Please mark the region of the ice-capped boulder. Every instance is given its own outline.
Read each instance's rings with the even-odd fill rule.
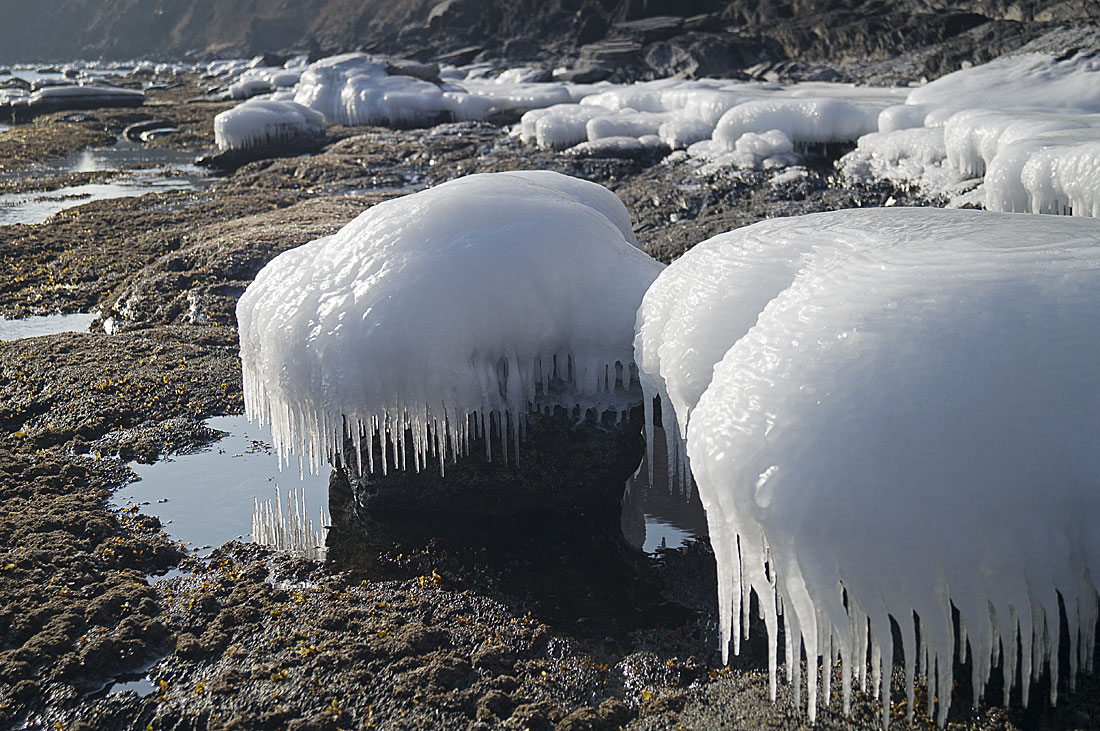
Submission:
[[[431,454],[440,465],[467,452],[470,440],[492,423],[506,425],[502,450],[517,439],[523,416],[533,405],[622,410],[640,403],[640,397],[623,398],[633,385],[633,320],[642,295],[662,267],[636,246],[624,205],[602,186],[549,172],[529,171],[469,176],[370,208],[338,233],[282,254],[262,270],[238,306],[248,414],[271,421],[274,444],[284,458],[293,450],[314,464],[342,450],[345,431],[358,439],[390,434],[403,467],[405,434],[411,432],[420,468]],[[368,471],[389,469],[385,463],[361,466]]]
[[[636,357],[646,392],[662,394],[686,436],[686,452],[706,512],[718,567],[722,635],[736,650],[748,626],[749,592],[755,592],[769,633],[773,695],[779,622],[784,625],[786,669],[799,697],[801,651],[809,657],[808,710],[812,721],[818,704],[818,662],[841,665],[845,708],[852,681],[880,693],[887,713],[894,646],[890,620],[900,628],[910,715],[914,705],[914,672],[926,674],[937,721],[943,725],[951,698],[954,647],[968,648],[976,703],[992,673],[1003,675],[1003,701],[1018,682],[1025,705],[1033,682],[1048,672],[1052,701],[1059,690],[1059,637],[1069,637],[1069,678],[1093,665],[1098,590],[1090,577],[1100,565],[1100,453],[1093,443],[1100,423],[1100,224],[1091,220],[971,211],[891,208],[845,211],[767,221],[702,242],[663,272],[647,293],[640,312]],[[831,696],[830,672],[821,673],[825,703]]]
[[[239,301],[238,316],[248,415],[271,423],[273,444],[285,460],[292,451],[314,466],[329,458],[352,483],[359,504],[372,509],[479,511],[484,513],[591,509],[600,525],[618,525],[618,506],[624,483],[642,459],[640,391],[635,373],[632,344],[635,313],[645,291],[663,267],[638,248],[625,207],[614,194],[598,185],[546,170],[472,175],[372,207],[335,234],[282,254],[265,267]]]
[[[251,99],[219,114],[214,119],[215,142],[220,151],[238,151],[263,149],[296,148],[315,143],[324,136],[325,128],[324,121],[319,113],[293,102],[262,99]]]

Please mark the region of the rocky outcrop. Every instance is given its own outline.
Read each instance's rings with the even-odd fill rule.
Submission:
[[[1098,0],[841,0],[785,0],[763,3],[752,0],[368,0],[304,0],[294,3],[272,0],[238,3],[231,0],[107,0],[95,3],[60,0],[10,0],[0,30],[0,63],[81,57],[130,58],[203,58],[303,52],[319,55],[357,49],[458,64],[486,58],[603,69],[621,79],[670,75],[730,75],[761,62],[792,61],[856,65],[906,54],[918,54],[915,72],[931,76],[955,69],[961,60],[980,61],[1020,46],[1056,27],[1100,24]]]

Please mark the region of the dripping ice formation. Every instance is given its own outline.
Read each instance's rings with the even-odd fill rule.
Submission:
[[[626,85],[564,83],[523,68],[508,69],[491,78],[487,66],[443,67],[436,78],[423,69],[400,71],[378,57],[354,52],[306,64],[301,58],[283,68],[266,68],[256,62],[209,68],[210,73],[236,73],[228,94],[241,98],[268,90],[267,101],[292,102],[321,114],[329,124],[411,126],[446,121],[481,120],[503,113],[524,113],[513,131],[525,142],[554,150],[574,149],[577,154],[636,154],[661,144],[707,162],[705,169],[769,169],[799,164],[805,150],[827,144],[858,144],[840,163],[841,172],[854,181],[888,180],[919,187],[926,195],[954,200],[954,206],[977,202],[988,210],[1099,215],[1100,203],[1100,57],[1055,58],[1042,53],[1020,53],[953,73],[914,89],[816,82],[783,84],[710,79],[663,79]],[[263,116],[237,115],[229,144],[268,137]]]
[[[1023,53],[953,73],[911,91],[904,105],[889,107],[878,116],[878,132],[859,138],[857,149],[839,162],[846,177],[856,180],[885,179],[918,186],[925,194],[955,199],[959,205],[975,201],[989,210],[1100,216],[1100,58],[1086,56],[1058,59],[1039,53]],[[977,185],[978,190],[965,197],[960,195]]]
[[[819,697],[817,661],[830,668],[840,661],[845,711],[853,683],[873,687],[889,719],[893,619],[901,629],[909,717],[913,716],[915,672],[928,676],[929,711],[942,727],[949,709],[955,641],[970,655],[976,704],[993,672],[1003,674],[1005,703],[1020,671],[1023,703],[1041,672],[1050,673],[1051,702],[1057,700],[1059,632],[1069,634],[1070,689],[1079,670],[1092,671],[1098,592],[1090,577],[1100,564],[1100,455],[1094,444],[1100,425],[1100,222],[1022,214],[894,208],[835,212],[767,221],[702,242],[661,273],[640,307],[636,357],[646,395],[659,394],[674,406],[708,522],[718,566],[722,637],[737,651],[748,626],[749,591],[756,593],[770,639],[769,668],[775,695],[778,623],[786,627],[786,672],[800,698],[802,650],[809,660],[806,684],[809,717],[814,720]],[[824,703],[831,697],[830,673],[822,671]],[[952,605],[959,611],[958,638],[952,622]],[[1066,626],[1060,628],[1059,599],[1064,602]]]
[[[470,438],[496,426],[506,451],[509,436],[517,442],[528,408],[559,405],[621,410],[636,405],[637,396],[626,393],[633,380],[633,325],[642,295],[663,267],[637,247],[624,204],[604,187],[545,170],[471,175],[370,208],[337,233],[283,253],[264,268],[242,296],[237,307],[247,414],[271,423],[273,443],[284,462],[292,451],[313,468],[342,452],[345,435],[356,441],[381,437],[383,462],[376,466],[370,449],[366,466],[344,456],[355,469],[424,468],[430,454],[440,465],[468,451]],[[404,442],[410,432],[417,463],[406,466]],[[393,458],[385,453],[388,435]]]
[[[242,150],[311,141],[323,136],[325,132],[324,119],[317,112],[290,101],[280,101],[258,98],[253,98],[229,110],[219,113],[214,120],[215,142],[219,150]]]

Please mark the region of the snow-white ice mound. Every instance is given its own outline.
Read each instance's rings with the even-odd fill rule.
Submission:
[[[472,77],[429,80],[399,74],[391,75],[383,59],[360,53],[350,53],[318,60],[303,71],[295,92],[294,101],[322,113],[327,122],[349,125],[370,125],[411,126],[428,124],[444,118],[452,120],[468,120],[483,119],[496,112],[539,108],[573,100],[565,85],[523,81],[519,75],[505,73],[495,80]]]
[[[1094,445],[1100,418],[1100,222],[1019,214],[893,208],[836,212],[765,222],[702,242],[660,275],[640,308],[637,360],[647,394],[664,392],[686,430],[687,453],[707,516],[718,565],[723,638],[735,643],[748,628],[749,591],[755,591],[773,645],[769,662],[774,690],[778,623],[786,626],[786,665],[799,697],[801,650],[809,657],[808,700],[811,720],[818,701],[817,661],[841,662],[845,708],[853,678],[865,687],[869,679],[888,711],[893,619],[901,628],[910,715],[915,667],[929,678],[929,699],[938,697],[937,720],[942,726],[950,703],[954,643],[969,650],[977,699],[999,663],[1006,702],[1019,668],[1025,705],[1030,684],[1044,669],[1051,674],[1051,701],[1057,692],[1059,633],[1069,634],[1070,688],[1079,669],[1091,670],[1098,595],[1090,573],[1100,568],[1100,450]],[[952,604],[960,612],[959,638],[952,627]],[[1066,626],[1060,629],[1059,600],[1064,603]],[[822,672],[827,704],[830,673]]]
[[[220,150],[244,150],[314,140],[324,135],[325,129],[324,121],[320,114],[293,102],[253,98],[215,116],[214,122],[215,142]]]
[[[738,167],[785,166],[797,162],[800,156],[792,153],[793,143],[802,146],[852,141],[877,127],[880,112],[904,100],[907,90],[864,87],[841,84],[803,83],[786,85],[724,81],[712,79],[691,80],[666,79],[623,86],[606,85],[571,91],[580,102],[533,109],[524,115],[516,132],[526,141],[546,148],[563,149],[586,141],[594,145],[602,139],[632,137],[644,145],[646,138],[656,136],[671,149],[688,149],[691,155]],[[762,141],[779,137],[788,147],[767,153],[759,150]]]
[[[469,439],[491,424],[510,425],[513,440],[529,407],[559,405],[621,410],[631,406],[634,316],[645,291],[663,267],[635,246],[625,206],[602,186],[550,172],[532,171],[473,175],[372,207],[338,232],[282,254],[262,269],[237,306],[247,414],[271,422],[273,442],[283,459],[292,450],[312,465],[341,451],[345,433],[357,439],[390,436],[395,462],[404,468],[406,428],[411,430],[419,470],[430,453],[440,462],[468,451]]]
[[[1001,58],[982,66],[961,70],[910,92],[905,104],[889,107],[879,115],[877,133],[860,138],[857,150],[842,159],[839,167],[852,180],[884,179],[917,185],[925,194],[955,197],[958,191],[980,184],[978,191],[958,203],[977,201],[989,210],[1100,216],[1100,58],[1081,56],[1059,59],[1041,54],[1031,53]]]

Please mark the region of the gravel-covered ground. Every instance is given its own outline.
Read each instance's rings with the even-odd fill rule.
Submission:
[[[608,540],[546,535],[476,545],[444,535],[418,541],[363,529],[338,488],[330,498],[334,523],[325,564],[279,555],[256,545],[228,544],[198,562],[139,506],[111,511],[105,498],[133,476],[126,463],[191,450],[211,440],[203,418],[243,410],[234,310],[237,297],[263,264],[281,251],[334,231],[375,202],[468,173],[545,167],[601,182],[623,197],[645,249],[665,262],[711,235],[769,217],[864,205],[914,202],[910,193],[886,186],[856,190],[837,183],[829,159],[810,160],[804,179],[774,186],[767,172],[701,174],[689,159],[583,159],[526,148],[495,125],[469,123],[422,130],[332,129],[330,143],[316,155],[253,161],[205,189],[97,202],[67,210],[39,225],[0,227],[0,314],[10,317],[49,311],[101,311],[96,334],[59,334],[0,345],[0,728],[58,729],[341,728],[798,728],[808,723],[783,683],[777,703],[769,700],[763,627],[728,669],[717,655],[714,561],[705,539],[652,558]],[[146,109],[98,110],[84,123],[40,120],[0,134],[0,168],[10,172],[112,140],[126,124],[154,117],[170,120],[185,131],[156,142],[196,151],[212,143],[211,117],[226,105],[202,100],[194,87],[158,91]],[[954,690],[951,726],[983,729],[1100,727],[1100,685],[1084,676],[1055,710],[1036,700],[1030,710],[971,705],[972,692],[961,679]],[[821,729],[880,727],[881,702],[857,690],[847,717],[836,698],[817,715]],[[107,694],[112,683],[148,673],[154,692]],[[905,727],[904,691],[895,691],[894,725]],[[913,726],[931,726],[919,711]]]

